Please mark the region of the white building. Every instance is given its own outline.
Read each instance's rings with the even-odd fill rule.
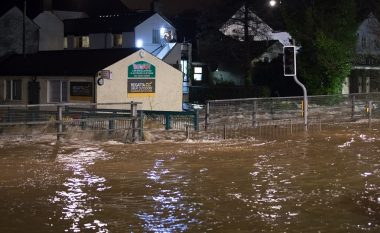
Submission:
[[[142,110],[175,111],[182,111],[182,72],[142,49],[103,49],[99,50],[91,49],[92,50],[51,51],[45,51],[25,56],[19,55],[13,55],[6,58],[0,65],[0,103],[7,104],[35,104],[58,103],[64,102],[69,103],[120,103],[133,101],[142,103]]]
[[[349,82],[349,89],[350,93],[359,93],[380,92],[380,24],[378,20],[374,15],[375,14],[370,13],[368,17],[361,23],[357,31],[356,55],[353,68]]]

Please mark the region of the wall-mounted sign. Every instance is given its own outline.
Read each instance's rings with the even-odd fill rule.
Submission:
[[[112,74],[110,70],[102,70],[98,72],[98,76],[101,78],[106,79],[112,79],[111,74]]]
[[[139,61],[128,66],[128,78],[155,78],[156,74],[156,70],[155,66],[147,62],[143,61]]]
[[[92,82],[70,82],[70,96],[84,96],[91,97],[93,92]]]
[[[128,97],[149,97],[154,95],[155,91],[155,84],[156,70],[155,66],[147,62],[143,61],[138,61],[128,66]]]
[[[155,93],[155,80],[149,79],[130,79],[128,83],[128,93]]]

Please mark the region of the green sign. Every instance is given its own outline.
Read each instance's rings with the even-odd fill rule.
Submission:
[[[147,62],[143,61],[138,61],[140,62],[137,62],[128,66],[128,78],[155,78],[156,74],[156,70],[155,66]]]

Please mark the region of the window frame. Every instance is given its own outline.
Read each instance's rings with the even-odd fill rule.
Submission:
[[[193,69],[194,73],[194,81],[201,82],[203,81],[203,67],[201,66],[194,66],[194,71]],[[200,71],[197,71],[197,69],[200,69]],[[201,78],[196,78],[196,77],[200,77]]]
[[[10,101],[21,101],[22,99],[22,80],[20,79],[11,79],[9,80],[5,80],[5,86],[4,84],[5,90],[5,100]]]
[[[161,37],[160,30],[158,29],[153,29],[152,32],[152,44],[160,44],[161,42]]]
[[[69,102],[69,81],[67,80],[63,80],[55,79],[53,80],[49,80],[48,83],[48,97],[47,102],[50,103],[64,103]],[[59,87],[59,102],[55,101],[56,100],[51,98],[53,98],[52,94],[51,94],[53,90],[52,91],[53,85],[52,87],[52,82],[59,82],[60,86]],[[64,89],[64,85],[65,83],[66,87]]]

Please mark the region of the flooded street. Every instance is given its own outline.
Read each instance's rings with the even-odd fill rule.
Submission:
[[[317,232],[380,232],[380,132],[376,130],[347,129],[271,140],[252,140],[241,141],[172,143],[166,142],[150,144],[121,144],[114,142],[95,143],[85,142],[10,142],[0,144],[0,232]]]

